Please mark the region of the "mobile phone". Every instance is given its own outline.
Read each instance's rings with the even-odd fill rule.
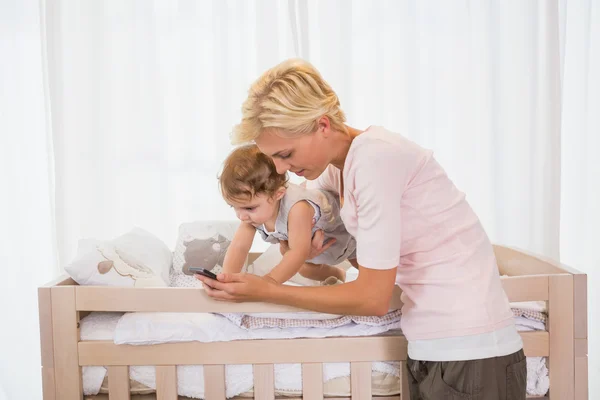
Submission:
[[[212,279],[217,281],[217,275],[210,271],[200,267],[189,267],[188,269],[190,273],[198,274]]]

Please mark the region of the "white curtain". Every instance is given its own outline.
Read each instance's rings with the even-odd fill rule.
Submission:
[[[229,132],[240,116],[240,107],[250,83],[267,68],[288,57],[301,56],[314,63],[338,93],[351,125],[362,128],[379,123],[433,149],[455,183],[465,192],[494,242],[516,246],[562,260],[590,274],[590,300],[598,283],[598,257],[593,251],[594,228],[600,225],[599,201],[600,162],[594,157],[599,149],[599,8],[590,0],[423,2],[318,0],[260,1],[66,1],[38,2],[0,3],[1,29],[8,28],[11,35],[2,35],[1,57],[15,62],[0,62],[3,110],[10,110],[2,123],[3,184],[12,194],[1,199],[8,223],[3,230],[11,267],[8,293],[3,293],[2,309],[15,309],[4,304],[22,304],[29,335],[25,344],[15,311],[1,342],[0,380],[9,398],[39,398],[37,326],[34,288],[74,257],[78,239],[85,237],[111,238],[137,225],[152,231],[173,247],[179,223],[199,219],[235,218],[219,196],[215,179],[222,159],[230,149]],[[598,309],[590,302],[590,339],[597,333]],[[600,373],[597,360],[591,356],[590,378]],[[16,374],[38,383],[34,386],[8,377]],[[590,353],[599,345],[590,340]]]
[[[39,4],[36,0],[12,2],[1,0],[0,6],[0,253],[0,400],[41,399],[41,381],[38,324],[37,287],[54,278],[59,272],[56,256],[53,203],[52,145],[44,86],[45,69],[41,36]]]
[[[294,55],[287,2],[211,1],[144,1],[125,1],[47,2],[47,39],[55,153],[57,230],[60,259],[63,264],[73,257],[79,237],[113,237],[137,225],[156,233],[170,245],[174,245],[177,227],[181,222],[196,219],[236,218],[218,195],[216,178],[221,162],[230,149],[229,136],[250,83],[265,69],[283,59]]]
[[[600,375],[600,297],[598,291],[600,287],[600,253],[598,249],[600,242],[600,145],[600,3],[596,1],[576,0],[562,0],[561,5],[562,56],[563,62],[563,90],[561,147],[562,153],[561,184],[560,257],[562,262],[588,273],[588,318],[590,399],[600,398],[600,383],[597,379]]]

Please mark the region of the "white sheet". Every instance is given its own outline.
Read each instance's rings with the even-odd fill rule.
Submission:
[[[400,321],[380,326],[350,324],[331,329],[323,328],[294,328],[280,329],[270,328],[247,330],[236,325],[223,316],[215,314],[201,313],[127,313],[118,321],[113,341],[117,344],[144,345],[152,344],[197,341],[204,342],[229,341],[234,340],[307,338],[319,338],[339,336],[369,336],[400,328]]]

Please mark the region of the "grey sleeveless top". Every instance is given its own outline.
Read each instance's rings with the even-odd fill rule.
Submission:
[[[307,260],[308,263],[335,265],[349,259],[355,258],[356,240],[347,232],[340,216],[340,203],[337,194],[322,189],[307,189],[295,184],[289,183],[286,192],[280,203],[279,213],[276,219],[274,232],[268,232],[263,224],[256,228],[265,242],[277,243],[281,240],[288,240],[288,214],[292,207],[299,201],[307,201],[315,210],[314,218],[315,224],[312,230],[312,235],[319,229],[323,230],[326,239],[335,238],[336,242],[324,252],[311,260]]]

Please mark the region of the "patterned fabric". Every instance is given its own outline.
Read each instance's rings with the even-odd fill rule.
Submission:
[[[234,314],[223,314],[224,316],[237,325],[245,329],[276,328],[296,328],[300,327],[329,328],[333,328],[352,323],[375,326],[393,323],[399,321],[401,317],[401,310],[395,310],[381,317],[371,316],[342,316],[338,318],[330,319],[290,319],[259,317],[255,317],[250,315]],[[540,312],[529,310],[514,308],[512,310],[514,317],[522,317],[541,322],[546,324],[547,318],[546,314]]]
[[[205,244],[213,240],[217,243],[223,236],[228,242],[233,238],[240,221],[228,220],[216,221],[197,221],[184,223],[179,226],[177,240],[173,254],[173,261],[170,276],[170,287],[191,287],[202,288],[202,283],[193,276],[184,274],[183,270],[186,263],[204,267],[215,273],[221,272],[222,268],[220,264],[224,256],[220,250],[216,250],[217,256],[211,255],[215,250],[212,246],[212,242],[207,248]],[[213,257],[212,265],[202,265],[201,260]],[[203,250],[203,242],[205,250]]]
[[[544,323],[546,323],[547,319],[547,315],[544,313],[537,311],[530,310],[517,308],[513,308],[512,311],[514,316],[517,317],[522,317]]]
[[[401,314],[400,310],[395,310],[381,317],[373,316],[344,316],[333,319],[316,320],[296,319],[287,319],[256,317],[247,315],[231,314],[222,314],[227,318],[239,326],[245,329],[276,328],[294,328],[303,327],[326,328],[334,328],[346,325],[352,323],[374,326],[386,325],[400,320]]]

